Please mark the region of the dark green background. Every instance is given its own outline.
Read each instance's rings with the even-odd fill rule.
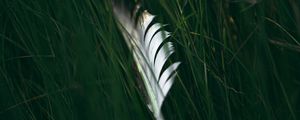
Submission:
[[[188,0],[185,4],[185,0],[145,0],[143,4],[145,9],[156,15],[159,22],[168,24],[166,29],[172,32],[171,41],[175,43],[176,53],[171,58],[182,62],[179,68],[178,76],[163,105],[163,113],[167,120],[179,119],[212,120],[296,120],[300,118],[300,2],[296,0]],[[137,120],[154,119],[147,106],[137,82],[137,72],[134,68],[134,62],[113,16],[110,0],[0,0],[0,120],[95,120]],[[132,5],[134,4],[133,0],[128,2]]]

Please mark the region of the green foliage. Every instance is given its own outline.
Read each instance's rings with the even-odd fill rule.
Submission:
[[[200,119],[207,120],[222,119],[251,120],[262,119],[266,120],[283,119],[296,120],[300,118],[300,26],[300,3],[296,0],[229,0],[225,1],[215,0],[146,0],[142,3],[149,12],[157,16],[158,21],[168,24],[167,30],[172,32],[171,40],[176,44],[176,53],[171,57],[182,62],[179,68],[178,76],[163,106],[163,112],[166,119]],[[0,120],[42,120],[46,119],[55,120],[99,119],[103,120],[120,119],[136,120],[154,119],[148,108],[138,81],[140,80],[132,56],[118,28],[112,12],[110,0],[52,0],[48,1],[38,0],[1,0],[0,6]]]

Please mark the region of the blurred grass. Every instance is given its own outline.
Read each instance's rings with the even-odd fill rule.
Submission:
[[[271,0],[233,0],[229,1],[207,0],[168,0],[154,0],[150,1],[144,1],[145,8],[157,16],[159,21],[169,24],[167,29],[173,33],[172,39],[176,46],[176,53],[173,58],[182,61],[178,77],[165,102],[163,109],[166,119],[201,119],[208,120],[221,119],[228,120],[235,119],[252,120],[261,119],[276,120],[287,119],[296,120],[300,118],[300,61],[300,20],[299,16],[300,3],[296,0],[277,1]],[[67,1],[55,0],[50,1],[36,0],[32,1],[18,0],[2,0],[0,6],[0,120],[32,120],[48,119],[52,120],[79,119],[99,119],[103,120],[120,119],[138,120],[153,119],[151,113],[147,108],[137,82],[138,78],[131,55],[115,23],[112,13],[109,0],[88,0],[84,1],[76,0]]]

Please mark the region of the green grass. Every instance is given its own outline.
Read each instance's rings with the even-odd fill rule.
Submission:
[[[176,81],[168,95],[162,109],[166,120],[180,119],[185,120],[195,119],[212,120],[218,119],[225,120],[280,120],[284,119],[295,120],[300,119],[300,2],[296,0],[258,0],[252,5],[250,0],[232,0],[228,1],[212,0],[189,0],[185,5],[185,0],[153,0],[144,2],[144,7],[157,16],[157,20],[168,25],[166,29],[172,32],[171,41],[175,42],[176,52],[171,59],[182,61]],[[143,93],[139,88],[138,77],[134,62],[113,16],[109,0],[52,0],[48,1],[40,0],[1,0],[0,5],[0,119],[7,120],[82,120],[86,119],[115,120],[137,120],[154,119],[146,104]]]

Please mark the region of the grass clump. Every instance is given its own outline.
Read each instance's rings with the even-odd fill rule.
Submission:
[[[300,3],[296,0],[277,1],[271,0],[238,0],[234,1],[200,0],[175,0],[171,1],[161,0],[143,1],[144,8],[156,15],[158,20],[168,24],[167,30],[172,32],[172,39],[176,46],[176,53],[172,57],[182,62],[178,72],[178,77],[163,106],[163,112],[166,119],[202,119],[206,120],[223,119],[229,120],[236,119],[264,119],[268,120],[281,119],[287,119],[296,120],[300,118],[300,74],[300,15],[299,10]],[[56,120],[75,119],[99,119],[103,120],[120,119],[154,119],[143,98],[143,92],[139,90],[137,72],[134,68],[133,58],[118,28],[112,12],[110,0],[90,0],[82,1],[78,0],[66,1],[57,0],[47,1],[2,0],[0,8],[0,119],[18,120],[45,119]]]

